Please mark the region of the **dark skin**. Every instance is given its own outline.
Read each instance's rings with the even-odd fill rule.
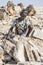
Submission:
[[[8,36],[9,36],[9,34],[19,34],[20,35],[20,33],[22,33],[22,31],[20,30],[20,26],[18,26],[15,31],[16,31],[16,33],[13,32],[13,28],[14,28],[14,26],[16,27],[16,25],[12,25],[12,27],[10,28],[10,30],[9,29]],[[19,21],[16,24],[17,24],[22,21],[26,18],[26,16],[28,16],[27,14],[24,14],[25,13],[21,14],[21,17],[18,18],[17,20]],[[29,33],[31,33],[29,32],[31,28],[31,26],[29,26],[27,24],[26,31],[25,31],[25,36],[28,36]],[[16,21],[14,21],[15,23]],[[21,35],[22,35],[22,34]]]
[[[30,28],[32,27],[27,25],[26,31],[25,32],[25,36],[29,36],[28,35],[31,31],[32,28]],[[18,18],[18,22],[20,22],[25,19],[27,15],[26,16],[22,16]],[[19,25],[16,29],[16,33],[13,34],[19,34],[23,31],[18,30],[20,29]],[[9,33],[13,33],[13,30],[14,26],[12,26],[9,31]],[[21,35],[22,35],[22,34],[21,33]]]
[[[22,35],[22,30],[20,29],[20,25],[18,24],[16,26],[16,33],[20,35]],[[19,18],[19,22],[18,23],[24,20],[26,17],[27,16],[22,16]]]
[[[28,36],[32,29],[30,25],[29,27],[28,24],[25,32],[25,36]],[[23,17],[22,15],[21,19],[23,20],[27,17],[25,16]],[[19,29],[19,27],[17,27],[17,31],[20,32]],[[22,32],[22,31],[21,30],[21,32]],[[20,34],[20,33],[19,32],[19,34]]]
[[[31,32],[32,28],[29,24],[29,27],[27,24],[26,33],[25,31],[25,36],[29,36],[30,32]],[[24,16],[26,15],[20,17],[22,18],[20,19],[24,20],[26,17],[27,16],[29,15]]]

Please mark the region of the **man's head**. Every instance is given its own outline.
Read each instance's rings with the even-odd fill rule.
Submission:
[[[7,9],[10,14],[10,15],[14,15],[14,10],[15,12],[14,5],[11,1],[8,1],[7,5]]]
[[[33,16],[36,12],[33,6],[31,5],[30,5],[25,9],[28,11],[28,15],[31,16]]]
[[[13,7],[14,9],[14,4],[10,1],[7,2],[7,7]]]
[[[24,5],[21,3],[19,3],[18,6],[20,6],[21,9],[24,9]]]
[[[24,8],[20,13],[21,18],[22,17],[26,17],[28,14],[28,13]]]

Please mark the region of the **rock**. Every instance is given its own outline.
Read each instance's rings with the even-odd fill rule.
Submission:
[[[38,47],[34,44],[33,43],[31,40],[29,42],[31,46],[32,44],[33,48],[31,47],[32,52],[34,56],[34,58],[36,58],[35,60],[37,61],[41,61],[40,60],[41,53],[39,52],[41,52]],[[35,48],[35,49],[34,50],[34,48]],[[35,56],[36,56],[37,57],[35,57]]]
[[[24,57],[24,46],[23,46],[23,43],[21,42],[19,40],[17,41],[14,40],[15,42],[11,43],[11,41],[9,42],[9,41],[6,41],[5,45],[4,45],[4,49],[10,56],[13,57],[13,59],[15,59],[17,63],[19,61],[22,62],[25,61],[25,57]],[[15,42],[16,42],[16,43]],[[10,45],[9,45],[10,44]],[[22,57],[21,57],[22,56]]]
[[[21,63],[20,61],[17,65],[37,65],[37,64],[41,65],[42,64],[43,65],[43,61],[42,63],[40,62],[34,62],[30,61],[32,62],[25,62]]]
[[[2,20],[3,25],[6,25],[8,22],[6,20]]]
[[[0,59],[4,59],[4,49],[3,51],[2,47],[0,47]]]
[[[0,40],[0,46],[4,47],[2,46],[4,45],[2,40]]]
[[[9,54],[12,56],[10,53],[10,52],[14,46],[15,49],[15,45],[10,42],[11,41],[6,40],[4,44],[6,44],[4,46],[4,50]],[[9,44],[10,44],[10,45],[9,46]]]
[[[33,32],[33,37],[38,38],[42,40],[43,40],[43,29],[39,30],[41,29],[35,29],[34,34]]]
[[[18,64],[14,64],[7,63],[7,64],[4,65],[16,65]]]
[[[35,50],[34,47],[35,45],[31,42],[33,41],[27,41],[25,40],[23,41],[25,48],[27,54],[26,57],[28,57],[27,62],[28,60],[31,61],[40,61],[40,57],[38,53],[39,49],[38,52],[36,48]],[[32,43],[33,45],[34,46],[31,45]],[[25,41],[25,42],[24,43],[24,41]],[[37,46],[36,47],[37,49]],[[39,51],[39,53],[40,53],[40,52]]]
[[[24,62],[25,61],[24,50],[24,46],[22,42],[20,41],[19,40],[16,44],[17,48],[16,47],[17,51],[16,49],[13,55],[16,60],[20,62]]]
[[[2,60],[6,63],[10,62],[11,60],[11,56],[5,52],[4,53],[4,60]]]
[[[3,37],[2,33],[1,35],[0,33],[0,42]]]
[[[34,16],[30,17],[29,15],[29,19],[31,23],[31,25],[35,26],[39,26],[39,23],[38,25],[39,21],[37,18],[37,17]],[[34,22],[35,22],[35,23],[34,24]]]
[[[4,19],[4,16],[2,11],[0,11],[0,20]]]
[[[43,62],[43,57],[41,57],[41,62]]]
[[[0,58],[0,65],[3,65],[3,62]]]
[[[35,61],[34,56],[32,53],[31,47],[25,40],[25,47],[27,55],[29,61]],[[28,46],[29,46],[29,47],[28,48]]]
[[[5,7],[1,8],[0,9],[0,20],[2,20],[6,19],[8,15],[5,9]]]
[[[21,38],[19,37],[21,36],[17,35],[12,39],[14,40],[18,42],[18,40]]]
[[[4,20],[8,18],[8,15],[6,11],[2,14],[4,14]]]
[[[39,7],[38,9],[36,6],[36,8],[31,5],[30,5],[27,7],[26,8],[20,3],[16,5],[15,5],[10,1],[8,1],[7,6],[3,7],[0,7],[0,65],[43,65],[43,49],[42,51],[43,47],[43,7],[41,8]]]
[[[19,15],[21,10],[20,6],[15,6],[15,10],[18,15]]]

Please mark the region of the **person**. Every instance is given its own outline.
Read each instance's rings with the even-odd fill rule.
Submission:
[[[14,10],[14,4],[10,1],[7,2],[7,7],[12,7]]]
[[[10,32],[13,32],[14,34],[26,37],[29,36],[29,35],[32,30],[31,21],[30,23],[29,16],[31,16],[32,16],[36,13],[34,13],[35,11],[34,8],[32,8],[31,10],[31,7],[33,6],[31,6],[27,7],[27,8],[22,10],[20,13],[20,17],[16,19],[13,23],[12,27],[10,28]],[[30,13],[32,9],[34,10],[33,14],[32,12],[30,15],[28,14]],[[30,10],[30,12],[28,11]]]
[[[7,11],[8,11],[10,16],[14,15],[14,10],[15,12],[14,5],[11,1],[8,1],[7,4]]]
[[[26,20],[26,15],[27,17],[28,13],[26,10],[22,10],[21,14],[20,12],[20,16],[21,16],[19,20],[21,21],[17,23],[19,24],[16,24],[16,33],[20,35],[21,36],[26,36],[28,31],[28,29],[27,31],[28,27],[27,23],[31,24],[30,23],[30,22]]]
[[[27,12],[28,10],[28,15],[30,16],[34,16],[36,12],[33,6],[34,5],[30,5],[26,7]]]
[[[22,12],[20,14],[21,17],[17,18],[14,22],[11,28],[10,27],[10,32],[16,32],[14,34],[22,36],[22,35],[25,36],[26,36],[29,29],[28,26],[30,26],[30,21],[26,19],[26,17],[28,14],[26,10],[22,10]],[[15,29],[15,30],[12,29],[16,28]],[[28,25],[27,26],[27,24],[28,24]]]
[[[19,3],[18,6],[20,6],[21,9],[24,9],[24,5],[21,3]]]

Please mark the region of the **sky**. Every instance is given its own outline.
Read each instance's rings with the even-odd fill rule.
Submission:
[[[21,3],[21,2],[26,6],[30,5],[31,4],[35,6],[43,6],[43,0],[10,0],[11,1],[15,4]],[[0,0],[0,6],[3,6],[4,4],[4,7],[9,0],[4,0]]]

